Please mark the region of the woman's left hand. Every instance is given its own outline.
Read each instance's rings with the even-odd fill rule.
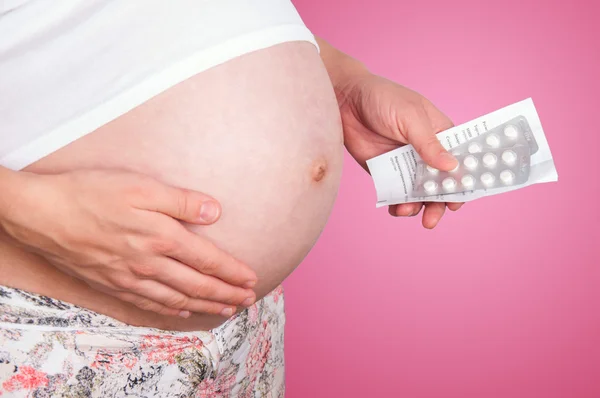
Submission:
[[[420,94],[379,76],[374,75],[365,70],[354,73],[345,74],[345,80],[335,82],[336,93],[339,102],[344,134],[345,145],[348,151],[362,167],[366,169],[366,160],[406,144],[411,144],[426,163],[440,170],[452,170],[457,164],[457,160],[443,148],[435,134],[454,126],[451,120]],[[427,202],[425,203],[408,203],[390,206],[389,211],[392,216],[416,216],[425,206],[422,221],[424,228],[434,228],[438,223],[444,214],[446,206],[453,211],[459,210],[463,203],[445,203]]]

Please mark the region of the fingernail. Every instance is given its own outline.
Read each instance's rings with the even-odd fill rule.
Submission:
[[[256,281],[254,280],[250,280],[252,281],[248,281],[242,286],[245,288],[249,289],[253,288],[256,284]]]
[[[242,302],[242,306],[247,307],[251,306],[254,302],[254,298],[247,298]]]
[[[214,202],[210,201],[206,201],[208,202],[204,202],[201,206],[200,213],[200,217],[203,221],[208,222],[213,222],[217,218],[219,213],[219,209],[218,205]]]
[[[178,315],[183,318],[189,318],[191,315],[192,314],[188,311],[180,311]]]
[[[224,317],[231,317],[233,314],[233,309],[229,307],[224,309],[219,313]]]

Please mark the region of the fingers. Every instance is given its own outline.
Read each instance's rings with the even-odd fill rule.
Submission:
[[[449,210],[450,209],[452,211],[456,211],[460,209],[464,203],[460,203],[448,202],[446,203]]]
[[[429,116],[425,112],[416,114],[412,117],[407,119],[406,126],[408,142],[413,145],[416,151],[425,162],[431,166],[440,170],[447,171],[454,169],[458,164],[457,160],[447,151],[443,147],[437,137]]]
[[[181,226],[180,232],[171,240],[170,245],[166,245],[163,254],[175,259],[186,265],[190,266],[203,274],[212,276],[230,284],[247,288],[251,288],[255,286],[257,279],[256,273],[249,266],[238,260],[228,253],[218,248],[211,242],[193,233]]]
[[[253,290],[239,287],[231,285],[215,277],[203,274],[192,268],[171,259],[167,259],[157,268],[157,275],[152,275],[153,279],[166,285],[182,293],[191,298],[207,300],[232,305],[240,305],[247,307],[253,304],[256,300],[256,296]]]
[[[211,301],[191,298],[180,292],[156,281],[150,280],[141,280],[131,286],[131,292],[145,299],[171,309],[175,309],[181,311],[188,311],[196,313],[215,314],[219,314],[227,317],[232,315],[237,310],[235,306],[228,305]],[[133,304],[140,306],[137,302]]]
[[[168,316],[179,316],[184,318],[188,318],[191,314],[189,311],[171,308],[169,308],[163,305],[151,300],[133,293],[127,292],[119,292],[114,294],[114,296],[121,300],[132,304],[143,310],[157,313],[161,315]]]
[[[428,229],[433,229],[439,222],[444,214],[446,206],[445,202],[429,202],[425,204],[425,209],[423,213],[422,225]]]
[[[389,206],[389,214],[396,217],[400,216],[404,216],[409,217],[417,215],[420,211],[424,203],[418,202],[420,203],[404,203],[402,204]]]
[[[142,188],[143,194],[136,198],[138,208],[159,212],[167,215],[173,218],[191,223],[204,225],[216,222],[220,216],[221,212],[220,204],[214,199],[209,196],[199,192],[170,186],[153,180],[143,181],[149,186]]]
[[[460,209],[464,203],[455,203],[451,202],[447,203],[439,202],[441,203],[431,202],[425,203],[419,202],[421,203],[407,203],[389,206],[389,214],[395,217],[407,216],[408,217],[417,215],[425,205],[426,209],[423,214],[423,218],[422,222],[424,227],[430,229],[434,228],[439,222],[444,214],[446,205],[451,211],[456,211]]]

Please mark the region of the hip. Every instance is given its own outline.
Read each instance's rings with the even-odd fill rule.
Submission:
[[[9,393],[13,396],[28,396],[39,394],[46,396],[161,396],[254,396],[269,391],[283,395],[284,378],[283,338],[285,318],[283,303],[283,290],[279,287],[253,306],[238,314],[219,327],[209,331],[197,332],[175,332],[127,325],[117,320],[62,301],[16,289],[0,286],[0,393]]]

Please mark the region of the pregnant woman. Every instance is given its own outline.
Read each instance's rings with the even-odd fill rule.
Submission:
[[[364,168],[367,159],[410,142],[431,166],[451,170],[457,161],[441,147],[434,134],[452,126],[450,120],[419,94],[369,73],[363,65],[312,35],[288,0],[150,1],[111,2],[107,0],[50,2],[39,0],[13,0],[0,7],[0,396],[156,396],[161,397],[284,396],[283,338],[284,318],[281,283],[306,256],[323,229],[336,197],[342,167],[343,145]],[[423,215],[423,226],[432,229],[443,215],[445,204],[427,203]],[[424,204],[406,204],[389,208],[393,216],[417,215]],[[452,211],[461,204],[447,204]]]

